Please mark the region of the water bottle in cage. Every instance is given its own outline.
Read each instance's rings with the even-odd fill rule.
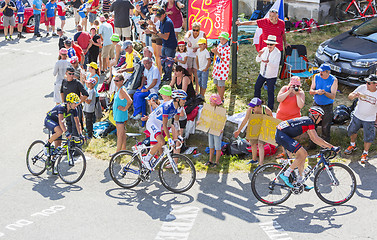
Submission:
[[[304,174],[305,177],[308,175],[312,169],[312,168],[309,164],[306,169],[305,167]]]

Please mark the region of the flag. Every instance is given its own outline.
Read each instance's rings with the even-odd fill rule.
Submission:
[[[275,9],[278,10],[278,15],[279,19],[283,20],[284,22],[284,1],[282,0],[277,0],[273,5],[271,8],[271,9]],[[262,29],[258,27],[254,35],[253,42],[254,45],[258,45],[260,40],[260,36],[262,35],[263,31]],[[269,16],[269,11],[264,17],[264,18],[268,18]]]

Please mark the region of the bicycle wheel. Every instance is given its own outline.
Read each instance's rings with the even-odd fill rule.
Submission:
[[[331,205],[339,205],[344,203],[350,200],[355,192],[356,188],[356,180],[354,174],[351,169],[347,166],[341,163],[330,163],[328,171],[324,166],[320,168],[315,176],[314,183],[315,192],[320,199],[324,202]],[[332,177],[334,180],[333,182]]]
[[[335,9],[335,16],[338,21],[342,21],[352,19],[357,17],[358,15],[359,17],[358,11],[354,4],[352,4],[348,10],[347,12],[346,10],[348,6],[349,6],[350,2],[344,2],[338,4]]]
[[[45,143],[41,140],[35,140],[30,146],[27,151],[26,161],[27,167],[31,174],[37,176],[42,174],[46,169],[46,165],[47,157],[44,153],[44,151]]]
[[[251,181],[251,188],[254,195],[258,200],[265,204],[270,205],[274,205],[281,204],[289,198],[291,194],[291,189],[287,186],[286,186],[284,182],[278,175],[283,172],[283,165],[270,163],[262,166],[257,169],[253,175]]]
[[[57,161],[56,165],[59,177],[66,183],[69,184],[73,184],[79,181],[83,176],[85,172],[86,168],[86,159],[84,154],[82,150],[76,147],[75,147],[69,150],[63,155],[59,156],[59,158]]]
[[[129,151],[119,151],[111,158],[109,166],[109,170],[111,177],[116,184],[123,188],[130,188],[134,187],[139,184],[141,180],[139,177],[141,170],[141,163],[138,157],[136,156],[133,157],[133,153]]]
[[[176,163],[178,171],[179,172],[175,173],[169,161],[168,157],[165,157],[162,161],[159,167],[159,177],[164,187],[171,191],[175,193],[181,193],[186,191],[190,189],[193,185],[196,179],[196,171],[194,165],[191,160],[187,157],[183,155],[179,154],[172,154],[171,156]]]

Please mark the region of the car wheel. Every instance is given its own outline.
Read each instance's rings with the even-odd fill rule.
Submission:
[[[30,26],[34,26],[35,25],[35,21],[34,16],[31,16],[28,21],[27,25]]]

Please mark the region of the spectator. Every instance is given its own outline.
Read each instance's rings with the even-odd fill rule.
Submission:
[[[100,6],[99,4],[100,0],[89,0],[88,3],[91,2],[90,6],[87,11],[88,11],[88,15],[89,21],[91,25],[92,27],[93,25],[93,24],[97,16],[97,10],[98,10]]]
[[[196,59],[196,52],[199,48],[199,47],[198,43],[199,39],[203,38],[207,39],[206,35],[203,31],[199,30],[201,29],[201,24],[198,22],[194,22],[192,25],[192,30],[189,30],[186,34],[184,38],[186,43],[187,43],[187,52],[188,56],[187,65],[187,69],[192,76],[192,80],[193,82],[195,77],[196,86],[196,90],[199,94],[199,88],[197,72]]]
[[[78,25],[80,21],[79,10],[80,6],[85,2],[82,0],[72,0],[72,5],[74,12],[75,22],[75,26],[77,26]]]
[[[147,46],[143,48],[143,56],[146,57],[150,58],[154,61],[155,60],[154,51],[152,47],[151,46]]]
[[[18,33],[18,37],[19,39],[23,38],[27,38],[22,34],[24,20],[25,18],[24,19],[25,6],[27,6],[27,3],[23,3],[22,0],[16,0],[17,16],[18,23],[17,27]],[[5,29],[4,32],[5,34]]]
[[[195,98],[196,97],[196,93],[194,89],[193,84],[190,78],[190,75],[187,70],[183,68],[184,67],[177,65],[179,66],[175,66],[174,73],[174,77],[169,85],[173,88],[184,90],[187,94],[187,98],[186,105],[190,104]]]
[[[62,48],[66,47],[65,46],[64,42],[68,39],[66,35],[64,35],[64,31],[60,28],[57,28],[57,35],[59,36],[59,40],[58,44],[59,50]]]
[[[102,47],[102,43],[100,35],[97,34],[97,31],[95,26],[94,26],[90,28],[91,39],[91,43],[90,47],[88,51],[88,62],[98,62],[98,58],[100,49]]]
[[[127,40],[131,40],[131,30],[130,13],[131,9],[134,9],[134,5],[128,0],[117,0],[112,3],[110,8],[109,10],[110,12],[114,12],[114,21],[115,33],[117,33],[120,37],[122,41]]]
[[[114,97],[113,110],[113,116],[116,123],[117,137],[117,152],[121,150],[126,150],[126,136],[125,125],[128,119],[128,110],[131,106],[133,101],[128,94],[123,84],[124,80],[123,75],[119,74],[114,77],[114,81],[117,89]]]
[[[5,39],[6,41],[10,41],[13,40],[12,37],[13,31],[14,25],[15,27],[14,11],[18,11],[14,2],[9,0],[5,0],[5,1],[1,3],[1,5],[0,12],[3,13],[3,22]],[[9,37],[8,34],[8,27],[9,29]]]
[[[159,70],[160,74],[161,76],[162,74],[161,58],[158,56],[161,56],[162,44],[162,38],[157,36],[157,34],[152,33],[151,41],[152,45],[156,58],[156,65]],[[148,21],[149,27],[153,29],[153,27],[154,25],[157,31],[159,30],[160,22],[156,17],[156,14],[157,10],[161,7],[157,4],[154,4],[152,7],[152,13],[150,16],[151,19]]]
[[[198,67],[197,73],[198,77],[198,81],[200,88],[200,94],[204,97],[206,91],[209,73],[209,70],[211,63],[210,55],[206,47],[207,47],[206,42],[207,42],[205,38],[202,38],[198,40],[199,49],[196,53],[196,64]]]
[[[98,87],[100,78],[99,73],[100,73],[99,70],[98,66],[95,62],[91,62],[91,63],[87,65],[88,69],[88,71],[86,75],[86,80],[88,80],[92,78],[96,80],[94,87],[96,93],[96,97],[99,97],[98,92]]]
[[[65,3],[65,0],[60,0],[57,4],[57,12],[59,17],[61,21],[61,27],[59,27],[63,30],[65,25],[66,17],[66,13],[67,7]]]
[[[176,35],[177,40],[178,38],[178,34],[182,31],[183,21],[183,16],[181,10],[181,9],[185,7],[185,5],[180,2],[176,0],[168,0],[164,6],[165,11],[167,16],[172,20],[174,26],[174,30]]]
[[[246,115],[244,119],[239,127],[237,131],[234,132],[234,136],[236,139],[239,135],[241,131],[249,121],[251,116],[251,114],[260,114],[267,115],[272,117],[272,111],[267,106],[263,105],[262,104],[262,100],[259,98],[255,97],[250,101],[249,105],[248,103],[249,108],[246,113]],[[264,161],[264,146],[265,142],[258,140],[250,140],[251,145],[252,149],[252,160],[248,162],[251,163],[258,163],[257,156],[257,147],[259,150],[259,166],[263,165]]]
[[[74,48],[73,50],[72,44],[72,40],[70,39],[66,39],[64,42],[64,46],[68,51],[68,58],[73,58],[71,57],[76,56],[76,53]]]
[[[140,88],[138,88],[133,96],[134,102],[133,101],[134,107],[134,112],[132,118],[137,120],[141,119],[141,117],[146,115],[146,105],[145,98],[151,93],[157,93],[161,82],[161,78],[157,67],[153,65],[152,59],[146,57],[141,60],[145,66]]]
[[[69,61],[71,65],[74,69],[75,70],[74,73],[74,79],[76,79],[80,81],[81,81],[81,82],[85,87],[85,79],[81,79],[82,68],[80,67],[79,60],[77,56],[73,56]]]
[[[61,48],[59,51],[59,55],[58,60],[55,65],[53,72],[53,75],[57,77],[56,78],[54,85],[54,100],[56,104],[59,104],[63,102],[61,98],[60,91],[62,83],[66,73],[67,68],[69,65],[69,63],[67,59],[68,57],[68,50],[65,48]]]
[[[95,83],[96,85],[96,80],[93,78],[89,78],[89,79],[84,82],[86,82],[86,86],[88,89],[88,98],[85,99],[83,106],[83,110],[85,117],[86,131],[88,135],[88,137],[90,140],[93,136],[93,124],[95,121],[95,110],[96,96],[96,92],[94,88]]]
[[[113,30],[110,24],[106,22],[105,16],[101,16],[100,18],[100,22],[102,23],[99,28],[99,33],[103,40],[102,56],[103,60],[102,64],[103,64],[101,73],[102,73],[108,70],[109,64],[109,57],[114,59],[114,45],[112,44],[111,37],[113,34]]]
[[[83,31],[82,27],[79,23],[76,28],[77,29],[77,33],[75,33],[74,38],[75,44],[78,44],[81,48],[85,57],[83,65],[84,63],[85,65],[88,61],[88,51],[91,46],[92,42],[91,36],[89,32]]]
[[[215,61],[212,74],[214,83],[217,87],[217,90],[223,102],[224,100],[225,86],[225,82],[228,78],[229,71],[230,57],[230,47],[227,43],[229,39],[229,35],[227,32],[223,32],[219,35],[220,43],[217,47],[218,48],[213,48],[210,50],[214,53],[215,57]]]
[[[42,5],[42,0],[33,0],[33,6],[34,24],[34,37],[42,37],[39,30],[41,17]]]
[[[273,110],[274,104],[274,93],[275,85],[277,78],[281,56],[281,52],[276,48],[276,36],[270,35],[266,41],[267,46],[260,50],[256,58],[256,62],[260,62],[260,72],[256,81],[254,89],[254,97],[261,98],[261,89],[264,83],[268,84],[267,85],[268,97],[268,107]]]
[[[104,13],[104,15],[103,15],[105,18],[107,23],[108,23],[112,26],[113,30],[113,34],[115,30],[114,24],[114,20],[112,17],[111,19],[108,13]]]
[[[85,58],[84,53],[81,47],[73,42],[72,43],[72,47],[75,51],[77,58],[78,56],[79,62],[82,66],[84,63]]]
[[[86,3],[82,4],[78,10],[78,14],[81,19],[81,26],[83,26],[85,32],[86,30],[87,32],[87,27],[88,13],[87,13],[89,6],[88,2],[84,2]],[[77,26],[80,24],[75,25]]]
[[[45,21],[47,33],[46,32],[46,37],[50,36],[49,35],[50,27],[48,26],[51,26],[52,30],[52,36],[57,36],[57,34],[55,32],[55,20],[57,9],[57,5],[56,0],[50,0],[45,6]]]
[[[110,11],[111,1],[109,0],[103,0],[102,3],[102,12],[105,13],[110,13]]]
[[[144,0],[137,2],[135,7],[134,12],[136,16],[140,15],[142,20],[143,19],[145,20],[147,17],[148,12],[149,12],[148,8],[149,2],[149,0]]]
[[[363,128],[364,136],[364,149],[361,158],[361,163],[364,164],[368,161],[368,153],[369,149],[375,138],[376,117],[377,111],[377,75],[373,74],[366,78],[366,84],[360,85],[348,96],[350,100],[358,99],[358,101],[347,130],[351,141],[349,146],[344,152],[345,154],[350,155],[357,149],[356,146],[357,133],[360,128]]]
[[[174,61],[176,64],[181,66],[186,69],[187,69],[187,49],[184,41],[179,41],[175,56]]]
[[[72,67],[68,67],[67,70],[66,75],[66,79],[63,80],[62,85],[60,90],[61,96],[61,98],[65,100],[67,95],[72,92],[77,94],[80,98],[80,102],[77,107],[78,117],[82,126],[83,126],[82,117],[83,116],[82,111],[82,107],[81,103],[85,101],[88,96],[88,93],[80,81],[76,79],[74,79],[74,71],[75,71]],[[75,120],[74,122],[73,117],[71,117],[66,120],[68,131],[69,132],[74,136],[78,136],[78,132],[75,125]]]
[[[260,38],[259,45],[258,43],[257,50],[258,52],[262,49],[268,44],[264,41],[268,39],[268,36],[273,35],[277,37],[276,42],[277,40],[277,44],[276,47],[277,47],[279,51],[283,51],[283,49],[290,45],[286,43],[285,29],[285,25],[284,21],[278,18],[278,10],[274,9],[270,9],[269,14],[269,18],[264,18],[252,21],[241,22],[237,19],[236,23],[238,26],[243,25],[256,25],[260,28],[261,28],[263,32]]]
[[[330,74],[331,70],[330,66],[327,64],[322,64],[319,69],[320,73],[314,76],[309,93],[314,96],[313,105],[321,107],[324,111],[324,115],[322,116],[322,120],[321,124],[322,128],[322,137],[326,142],[330,142],[330,130],[333,117],[333,104],[336,94],[338,87],[338,80],[334,76]],[[314,147],[311,143],[310,148]]]
[[[113,34],[111,38],[112,43],[114,46],[114,55],[115,57],[110,60],[109,66],[110,72],[110,76],[112,76],[113,72],[113,68],[114,66],[118,66],[121,55],[123,53],[124,56],[125,52],[126,51],[122,51],[122,43],[120,42],[120,38],[118,34]]]
[[[174,26],[172,22],[169,17],[167,17],[164,9],[158,9],[156,13],[156,17],[160,22],[160,28],[159,26],[160,31],[157,31],[155,27],[153,25],[153,29],[152,32],[157,34],[157,36],[161,37],[163,42],[161,56],[162,58],[166,58],[168,57],[172,59],[174,58],[177,45],[177,39],[175,35],[174,28]],[[162,65],[164,72],[163,81],[170,81],[171,79],[172,68],[172,64],[170,64],[165,61]],[[146,33],[150,33],[151,32],[147,28]]]

